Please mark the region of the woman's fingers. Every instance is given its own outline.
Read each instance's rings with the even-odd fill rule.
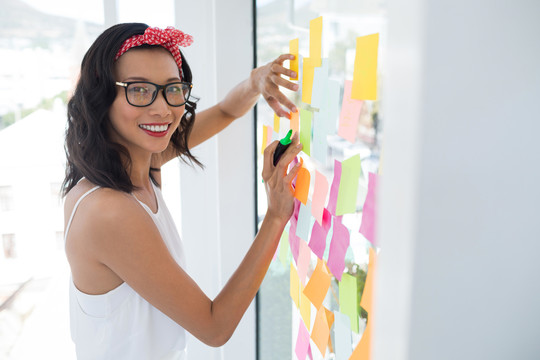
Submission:
[[[280,64],[276,63],[273,63],[271,66],[271,70],[275,73],[280,75],[284,75],[290,77],[296,77],[296,73],[293,71],[284,67]]]
[[[264,151],[264,158],[262,176],[263,180],[266,181],[270,178],[273,172],[273,155],[277,146],[279,142],[279,141],[276,140],[266,147]]]

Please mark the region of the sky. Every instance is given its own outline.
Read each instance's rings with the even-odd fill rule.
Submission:
[[[169,25],[174,25],[174,0],[152,0],[153,5],[153,9],[162,9],[162,11],[148,11],[148,0],[117,0],[118,8],[118,22],[127,22],[131,21],[144,22],[154,26],[165,27]],[[24,2],[41,11],[51,14],[64,16],[93,22],[103,24],[104,20],[103,9],[103,0],[23,0]]]

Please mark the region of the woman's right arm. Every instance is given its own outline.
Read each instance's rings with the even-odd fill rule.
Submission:
[[[221,346],[231,337],[235,329],[259,288],[274,254],[284,227],[293,211],[293,190],[291,184],[299,169],[298,165],[287,174],[287,166],[301,149],[296,135],[293,143],[275,168],[270,161],[277,143],[276,141],[265,150],[263,176],[267,192],[269,207],[260,229],[247,253],[238,268],[214,300],[209,299],[194,281],[175,261],[170,254],[151,218],[142,207],[136,205],[127,197],[117,193],[118,196],[102,196],[96,196],[94,201],[88,203],[84,211],[89,215],[80,233],[88,237],[89,254],[108,267],[145,299],[203,342],[211,346]],[[191,239],[188,241],[204,241],[204,239]]]

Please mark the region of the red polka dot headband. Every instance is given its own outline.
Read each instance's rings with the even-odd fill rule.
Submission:
[[[186,47],[193,43],[193,37],[173,27],[170,26],[165,29],[161,29],[156,27],[148,27],[142,35],[136,35],[124,41],[120,49],[116,55],[115,61],[128,50],[134,47],[140,46],[144,44],[155,45],[160,45],[168,50],[173,56],[180,70],[182,69],[182,58],[180,53],[179,46]]]

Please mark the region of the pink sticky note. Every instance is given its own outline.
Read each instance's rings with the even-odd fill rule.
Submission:
[[[350,240],[350,236],[349,231],[341,222],[341,217],[335,217],[334,220],[332,240],[330,245],[328,262],[327,263],[328,267],[334,276],[340,281],[341,281],[342,276],[345,265],[344,261],[346,252],[349,246]]]
[[[272,126],[267,126],[267,146],[271,144],[272,142],[273,129]]]
[[[290,249],[296,264],[299,253],[299,239],[296,235],[296,231],[300,206],[301,202],[294,198],[294,210],[290,220],[289,239]]]
[[[300,319],[299,324],[300,322],[299,327],[296,345],[295,349],[295,353],[298,359],[299,360],[305,360],[308,353],[310,335],[303,322]]]
[[[306,286],[306,277],[308,272],[311,256],[311,251],[307,244],[304,240],[300,239],[299,242],[299,254],[297,262],[297,269],[298,275],[302,285]]]
[[[338,128],[338,135],[352,143],[355,143],[359,119],[363,102],[362,100],[351,99],[352,80],[346,80],[345,82],[343,99]]]
[[[311,208],[313,217],[318,221],[319,225],[323,225],[323,211],[325,203],[328,190],[328,182],[325,176],[316,170],[313,195]]]
[[[362,234],[376,247],[375,227],[376,221],[376,195],[377,187],[378,175],[370,172],[368,176],[368,191],[366,199],[363,207],[362,214],[362,218],[361,225],[359,231]]]
[[[309,241],[309,246],[313,252],[322,260],[326,247],[326,240],[331,223],[331,214],[327,209],[323,208],[323,226],[319,225],[319,223],[315,222],[312,229],[310,243]]]
[[[336,216],[336,209],[337,199],[339,191],[339,187],[341,178],[341,162],[335,159],[334,164],[334,175],[332,184],[330,190],[329,200],[327,208],[332,215]]]

